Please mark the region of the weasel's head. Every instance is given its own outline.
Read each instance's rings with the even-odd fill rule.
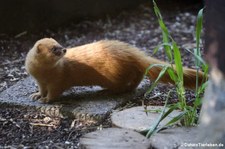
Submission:
[[[39,61],[47,62],[51,63],[52,62],[56,62],[64,56],[66,52],[66,48],[62,47],[57,41],[51,38],[44,38],[39,40],[35,43],[35,44],[33,48],[35,53],[38,58]]]

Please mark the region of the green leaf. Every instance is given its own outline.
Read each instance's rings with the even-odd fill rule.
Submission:
[[[203,93],[208,84],[208,81],[204,82],[198,90],[198,94],[199,94]]]
[[[152,56],[156,53],[158,52],[159,48],[166,46],[171,46],[169,47],[173,46],[169,43],[163,43],[157,46],[153,49],[153,53]]]
[[[201,9],[198,13],[197,19],[196,32],[196,49],[194,49],[194,54],[200,57],[201,57],[200,48],[200,37],[202,29],[203,12],[203,9]],[[198,73],[200,66],[201,68],[199,60],[195,58],[195,65],[197,69],[196,78],[196,95],[198,98],[197,92],[199,84],[198,79]]]
[[[203,64],[205,65],[202,65],[202,67],[204,74],[204,78],[208,78],[208,72],[209,66],[207,64]],[[205,81],[206,81],[206,80],[205,79]]]
[[[156,109],[154,110],[144,110],[144,112],[155,113],[161,113],[163,111],[160,109]]]
[[[182,119],[183,117],[187,112],[188,111],[184,111],[178,115],[168,122],[165,126],[169,126],[174,124]]]
[[[188,49],[185,48],[185,50],[191,53],[195,58],[196,59],[202,63],[202,64],[206,64],[206,62],[201,58],[203,57],[199,56]]]
[[[177,77],[173,69],[172,68],[168,68],[168,70],[167,71],[171,79],[175,82],[177,82],[177,80],[178,82]]]
[[[193,104],[194,104],[194,107],[199,107],[202,103],[202,99],[200,98],[196,98]]]
[[[168,101],[171,91],[169,91],[168,95],[165,102],[164,106],[160,115],[158,119],[153,126],[152,128],[151,126],[146,135],[147,138],[150,138],[152,135],[153,134],[155,133],[159,124],[163,119],[166,108]]]
[[[169,108],[164,114],[161,119],[162,120],[165,118],[176,109],[172,108]]]
[[[162,16],[158,7],[154,0],[153,0],[154,10],[155,13],[158,19],[159,24],[162,31],[163,41],[165,43],[169,43],[169,36],[170,38],[168,30],[165,24],[164,23]],[[168,57],[170,62],[172,62],[172,57],[171,46],[165,45],[164,44],[165,51]]]
[[[201,58],[201,55],[199,53],[200,49],[199,51],[197,48],[194,48],[195,62],[196,69],[197,67],[199,70],[200,66],[200,61],[197,57]]]
[[[201,9],[198,13],[197,19],[196,32],[196,46],[198,50],[198,55],[200,56],[199,46],[200,44],[200,37],[202,29],[203,15],[203,9]]]
[[[181,59],[181,55],[178,47],[176,43],[177,42],[172,41],[172,43],[174,51],[174,58],[175,62],[176,70],[179,80],[180,81],[183,83],[183,68]]]
[[[151,68],[152,69],[154,67],[162,67],[162,68],[166,66],[167,65],[161,64],[152,64],[146,69],[145,74],[146,76],[149,72]]]
[[[156,15],[159,19],[162,19],[162,16],[161,16],[159,8],[158,9],[157,5],[154,0],[153,1],[154,11]]]
[[[145,94],[145,96],[148,94],[154,89],[158,82],[163,76],[166,72],[169,67],[170,66],[164,66],[160,72],[158,76],[151,86],[150,89],[149,88]],[[155,66],[157,65],[152,64]],[[152,68],[151,66],[150,68]]]

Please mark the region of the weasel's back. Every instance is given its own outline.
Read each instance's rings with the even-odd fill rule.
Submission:
[[[95,83],[104,87],[109,88],[113,90],[119,91],[121,89],[117,89],[121,86],[125,90],[134,89],[139,83],[143,76],[145,71],[145,67],[143,67],[143,63],[146,62],[142,60],[146,58],[143,52],[142,52],[135,47],[120,41],[112,40],[102,40],[97,42],[96,42],[77,47],[69,49],[68,50],[65,56],[65,60],[66,59],[70,68],[73,72],[69,74],[73,74],[75,78],[83,78],[82,82],[84,82],[87,84]]]

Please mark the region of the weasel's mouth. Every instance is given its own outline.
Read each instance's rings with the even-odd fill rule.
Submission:
[[[67,50],[65,48],[61,47],[55,47],[52,49],[52,53],[57,56],[61,56],[65,54]]]
[[[62,54],[62,52],[60,51],[55,51],[57,52],[52,52],[57,56],[61,56]]]

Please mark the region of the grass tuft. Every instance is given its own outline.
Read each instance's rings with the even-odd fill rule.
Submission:
[[[156,17],[157,15],[158,22],[162,32],[162,38],[163,36],[162,42],[164,43],[158,45],[153,51],[153,55],[157,52],[160,47],[164,47],[166,55],[168,58],[171,66],[160,64],[153,64],[148,67],[146,71],[147,72],[155,66],[159,67],[159,66],[163,68],[157,78],[146,93],[147,94],[151,92],[157,84],[162,76],[166,73],[168,73],[170,77],[175,83],[176,89],[176,93],[178,96],[179,102],[167,106],[167,104],[171,91],[169,91],[164,107],[159,117],[154,126],[142,132],[144,134],[149,138],[153,134],[178,122],[179,120],[185,126],[193,126],[197,124],[198,120],[198,115],[197,110],[200,108],[202,99],[201,95],[204,91],[207,84],[206,79],[207,81],[208,67],[205,62],[202,58],[201,54],[200,49],[201,40],[200,40],[202,28],[203,16],[203,9],[200,10],[197,17],[196,32],[196,48],[192,51],[189,49],[187,49],[193,56],[195,59],[195,64],[197,71],[196,79],[196,83],[195,98],[193,102],[193,106],[189,106],[186,101],[184,84],[183,75],[183,68],[181,56],[179,47],[170,34],[163,20],[163,18],[157,5],[155,1],[153,0],[154,10]],[[172,112],[177,109],[181,110],[181,113],[175,117],[165,125],[161,127],[158,127],[160,122]],[[200,69],[202,69],[205,75],[205,82],[199,82],[198,78],[198,74]],[[202,83],[200,87],[199,88],[199,83]]]

